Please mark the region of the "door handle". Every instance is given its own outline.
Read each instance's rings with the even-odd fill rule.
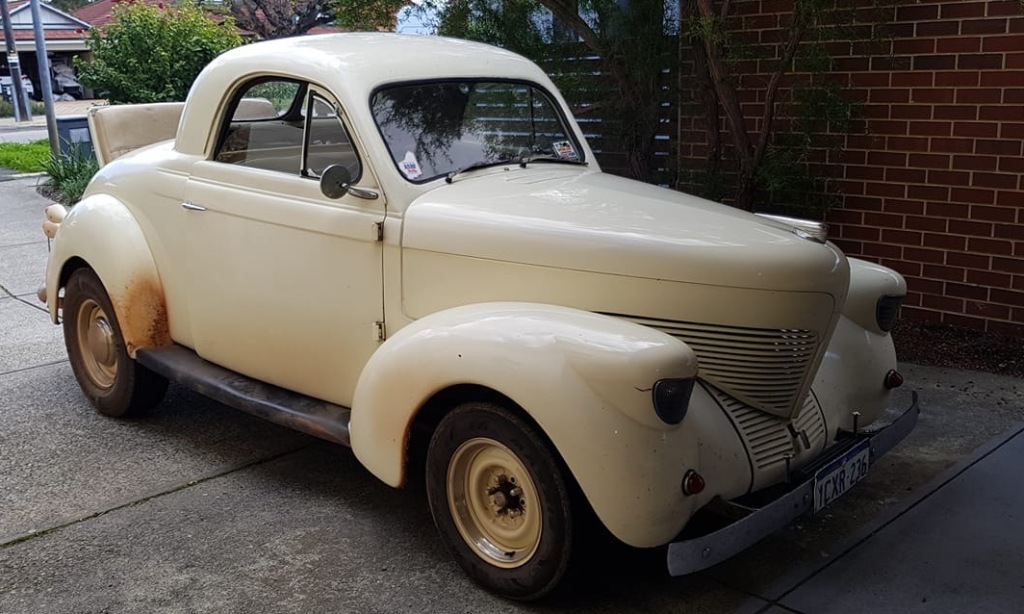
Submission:
[[[182,202],[182,207],[188,210],[195,211],[206,211],[205,207],[198,205],[196,205],[189,201]]]

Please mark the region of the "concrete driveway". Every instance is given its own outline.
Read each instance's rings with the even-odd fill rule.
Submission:
[[[630,552],[609,548],[583,565],[565,589],[541,604],[521,605],[494,598],[465,579],[438,540],[421,489],[393,490],[371,477],[347,450],[246,416],[174,386],[159,409],[144,420],[118,421],[97,415],[81,396],[65,357],[60,328],[51,324],[34,294],[43,276],[48,245],[39,228],[46,202],[35,193],[35,178],[0,183],[0,613],[247,612],[801,612],[833,611],[837,603],[852,611],[961,611],[963,603],[938,588],[923,595],[920,586],[881,581],[922,567],[913,548],[900,559],[854,546],[899,527],[905,512],[952,483],[946,470],[1024,418],[1024,386],[1018,379],[905,365],[909,385],[921,390],[923,413],[916,433],[873,468],[868,480],[822,515],[800,522],[717,568],[685,578],[668,578],[663,570],[663,551]],[[1003,593],[986,588],[986,611],[1016,611],[1024,594],[1017,560],[982,586],[1007,586]],[[841,587],[824,581],[826,567],[850,574]],[[996,536],[1003,544],[1022,539],[1015,523],[1016,536]],[[999,478],[988,478],[988,489],[1001,492]]]

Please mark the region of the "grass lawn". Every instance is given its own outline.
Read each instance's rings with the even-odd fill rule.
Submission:
[[[36,172],[44,170],[44,162],[50,158],[50,148],[48,140],[43,139],[29,143],[0,143],[0,167],[25,172]]]

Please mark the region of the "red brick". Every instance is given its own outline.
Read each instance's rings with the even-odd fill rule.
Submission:
[[[979,204],[993,204],[995,201],[995,190],[985,189],[963,188],[953,187],[950,192],[950,200],[954,202],[972,203]]]
[[[948,281],[964,282],[965,272],[963,269],[945,266],[924,264],[922,271],[924,277],[935,279],[940,279]]]
[[[996,88],[968,88],[956,90],[955,97],[956,103],[960,105],[969,104],[998,104],[1002,102],[1003,96],[1003,90]]]
[[[962,171],[936,170],[932,170],[928,172],[928,183],[935,185],[966,186],[970,186],[970,173]]]
[[[844,198],[851,195],[858,196],[863,194],[864,190],[864,181],[846,180],[837,180],[835,183],[840,194],[844,195]]]
[[[937,202],[933,203],[928,203],[926,207],[926,215],[956,219],[964,219],[968,217],[970,209],[969,205],[961,204],[957,204],[946,202]]]
[[[946,88],[920,88],[912,91],[912,101],[918,103],[953,103],[955,99],[955,90]]]
[[[998,166],[999,170],[1004,172],[1021,174],[1024,173],[1024,158],[1020,157],[1012,157],[1009,156],[998,158]]]
[[[1021,13],[1019,2],[1015,0],[994,0],[986,3],[988,16],[1019,16]]]
[[[952,312],[963,312],[964,300],[947,296],[925,295],[922,298],[922,306],[928,308]]]
[[[894,168],[885,168],[885,181],[897,183],[925,183],[926,179],[927,171],[920,169]]]
[[[1013,140],[991,140],[984,139],[976,141],[974,153],[1007,156],[1020,156],[1022,150],[1021,141]]]
[[[896,21],[908,21],[915,22],[938,19],[939,15],[939,8],[936,4],[924,5],[910,5],[898,6],[896,13]],[[970,15],[974,18],[982,15]]]
[[[999,123],[989,122],[978,122],[958,121],[953,124],[953,136],[966,137],[976,137],[980,138],[991,137],[993,138],[998,136]]]
[[[919,216],[907,216],[905,220],[906,229],[927,231],[944,233],[946,232],[947,222],[947,218],[942,218]]]
[[[940,249],[955,250],[962,250],[967,246],[967,241],[966,237],[950,235],[951,234],[923,233],[923,243],[918,243],[928,247]]]
[[[870,228],[859,226],[843,226],[843,239],[853,239],[865,241],[871,241],[875,242],[879,241],[880,235],[880,230],[876,228]]]
[[[1024,88],[1007,88],[1003,90],[1002,102],[1005,104],[1020,104],[1024,103]]]
[[[1015,174],[1008,174],[977,172],[973,172],[971,184],[974,187],[984,187],[1002,189],[1013,189],[1017,187],[1018,180],[1019,176]]]
[[[1024,82],[1024,71],[997,70],[992,72],[983,72],[981,75],[981,87],[1009,87],[1018,86]]]
[[[949,169],[951,162],[952,156],[940,154],[909,154],[907,163],[909,167],[935,169]]]
[[[983,38],[983,44],[982,48],[984,52],[1014,52],[1024,50],[1024,37],[1017,35],[1009,36],[991,36]],[[971,33],[983,33],[981,32],[968,32]],[[1006,20],[996,20],[1000,22]],[[988,32],[991,34],[997,32]]]
[[[941,314],[933,311],[911,307],[903,307],[900,313],[901,317],[905,317],[910,320],[924,322],[937,323],[941,322]]]
[[[987,53],[983,54],[970,54],[958,56],[957,63],[958,70],[998,70],[1003,68],[1003,55],[996,53]]]
[[[993,156],[978,156],[954,155],[951,168],[961,170],[978,170],[985,171],[996,170],[998,163],[998,158]],[[966,180],[958,185],[970,185]]]
[[[969,270],[967,273],[967,281],[970,283],[984,285],[991,288],[1009,288],[1012,280],[1012,276],[1008,274],[991,272],[992,271],[983,271]]]
[[[865,195],[888,197],[902,198],[906,196],[906,186],[899,184],[882,183],[876,182],[867,182],[865,185]]]
[[[1012,224],[996,224],[994,230],[994,237],[1016,241],[1024,241],[1024,225]]]
[[[977,87],[980,82],[980,73],[976,71],[971,71],[959,70],[948,72],[936,72],[933,79],[935,87]],[[926,75],[931,73],[922,73]]]
[[[936,42],[936,51],[940,53],[969,53],[981,51],[981,37],[960,37],[958,38],[950,38],[938,39]]]
[[[951,138],[931,138],[931,144],[930,151],[935,152],[964,153],[974,153],[975,143],[973,139]]]
[[[1024,106],[1014,105],[986,105],[978,108],[978,118],[984,120],[1006,122],[1019,122],[1024,121]]]
[[[865,210],[881,210],[882,206],[882,199],[877,197],[861,196],[847,196],[845,199],[845,204],[848,209]]]
[[[917,247],[905,246],[903,249],[903,258],[907,260],[921,263],[940,264],[945,264],[945,251],[941,250]]]
[[[977,269],[987,269],[990,265],[990,257],[981,255],[958,252],[945,252],[945,263],[950,266],[954,266]],[[968,277],[971,275],[968,272]]]
[[[876,243],[865,243],[863,250],[863,255],[870,256],[877,258],[892,258],[899,259],[903,258],[902,247],[895,245]]]
[[[960,23],[957,21],[932,21],[928,22],[917,22],[915,32],[918,37],[936,36],[948,36],[960,34]]]
[[[1024,276],[1013,276],[1012,288],[1018,290],[1024,290]]]
[[[958,105],[937,105],[934,107],[933,114],[934,119],[939,120],[945,119],[952,120],[978,120],[978,107],[973,105],[960,104]]]
[[[999,255],[1012,255],[1013,243],[1005,240],[977,238],[970,238],[968,241],[968,250],[977,253]],[[997,258],[993,260],[993,268],[1000,270],[996,265]]]
[[[989,332],[1010,337],[1024,337],[1024,324],[1010,322],[988,321],[986,330]],[[1015,316],[1021,310],[1014,310]],[[1017,316],[1016,319],[1019,321],[1021,317]]]
[[[1008,20],[1003,18],[997,18],[993,19],[986,19],[966,20],[960,23],[960,32],[963,34],[1000,34],[1008,32]],[[986,51],[993,50],[1007,50],[996,45],[992,47],[985,45],[983,47]]]
[[[985,222],[961,220],[950,220],[948,224],[948,232],[953,234],[962,235],[968,235],[988,238],[993,236],[994,226],[991,222]]]
[[[1005,55],[1004,67],[1008,69],[1019,69],[1024,68],[1024,53],[1009,53]]]
[[[929,72],[886,72],[882,73],[864,73],[852,75],[851,80],[861,75],[871,75],[877,77],[888,76],[888,82],[882,85],[891,85],[894,87],[909,87],[913,88],[930,87],[934,85],[935,73]],[[975,80],[973,83],[964,83],[959,85],[977,86],[979,81]],[[957,72],[945,74],[962,74]],[[1024,61],[1022,61],[1022,67],[1024,67]]]
[[[1006,207],[1016,207],[1020,205],[1021,201],[1021,194],[1017,191],[998,191],[995,205]],[[1024,223],[1024,221],[1018,219],[1018,222]]]
[[[855,255],[859,254],[862,246],[862,243],[856,241],[852,241],[833,238],[833,242],[840,248],[843,253],[850,255]]]
[[[908,135],[908,121],[872,120],[868,122],[868,131],[875,135]],[[924,122],[914,122],[917,123],[926,123]],[[948,135],[947,131],[945,134]]]
[[[925,38],[913,38],[892,41],[892,53],[899,55],[931,54],[934,53],[936,48],[935,39]]]
[[[970,218],[1006,223],[1014,223],[1016,214],[1014,209],[1005,207],[973,205],[970,210]]]
[[[893,152],[897,151],[920,152],[924,152],[928,151],[929,145],[929,139],[925,137],[911,137],[891,136],[887,138],[886,151]]]
[[[941,18],[946,19],[984,17],[987,2],[959,2],[947,4],[943,4],[941,8]]]
[[[883,206],[883,211],[894,213],[909,215],[921,215],[924,211],[924,204],[918,201],[903,200],[895,199],[885,199]]]
[[[921,302],[922,294],[918,292],[909,291],[910,285],[909,286],[910,279],[904,276],[908,283],[908,291],[905,296],[902,306],[904,309],[908,306],[920,306]]]
[[[898,244],[906,246],[921,246],[923,233],[912,231],[889,229],[882,229],[881,238],[882,242]]]
[[[972,315],[988,319],[1007,319],[1010,315],[1010,308],[1006,306],[987,302],[983,299],[978,300],[969,300],[965,301],[965,314]]]
[[[867,164],[875,166],[891,166],[902,167],[907,165],[907,154],[903,153],[897,153],[885,151],[873,151],[867,153]]]
[[[913,262],[908,262],[904,260],[880,259],[879,263],[896,271],[905,276],[915,276],[920,275],[921,269],[921,265]]]
[[[932,109],[928,105],[912,104],[907,105],[895,104],[889,107],[889,116],[893,119],[902,119],[925,120],[932,119]]]
[[[955,297],[980,301],[984,301],[988,299],[989,291],[987,287],[970,284],[963,284],[950,282],[946,284],[946,294]]]
[[[863,223],[866,226],[875,226],[884,228],[895,229],[903,228],[903,224],[904,216],[895,214],[885,213],[869,212],[864,214]]]
[[[944,290],[946,282],[916,277],[911,277],[906,279],[909,288],[913,288],[917,293],[940,294],[944,294]],[[904,251],[910,250],[914,248],[907,248]]]
[[[1020,307],[1024,307],[1024,292],[1020,292],[1009,290],[1005,290],[993,288],[991,291],[990,299],[994,302]]]
[[[850,76],[850,83],[853,87],[872,88],[887,88],[890,84],[890,73],[855,73]]]
[[[847,166],[845,169],[845,175],[847,179],[878,180],[884,180],[884,169],[878,167],[858,166]]]
[[[873,120],[881,120],[890,119],[891,112],[891,108],[889,104],[865,104],[859,108],[859,114],[862,119]]]
[[[936,186],[908,186],[908,198],[927,200],[946,201],[949,197],[949,188]],[[928,208],[928,215],[933,215],[931,209],[933,205],[929,203]],[[965,206],[963,216],[967,215],[967,209]]]

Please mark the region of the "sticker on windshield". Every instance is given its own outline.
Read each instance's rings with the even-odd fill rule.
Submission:
[[[412,151],[407,151],[403,159],[400,164],[401,169],[408,179],[415,179],[422,175],[422,171],[415,156]]]
[[[578,159],[578,155],[569,141],[560,141],[552,143],[552,146],[555,153],[559,158],[573,160]]]

